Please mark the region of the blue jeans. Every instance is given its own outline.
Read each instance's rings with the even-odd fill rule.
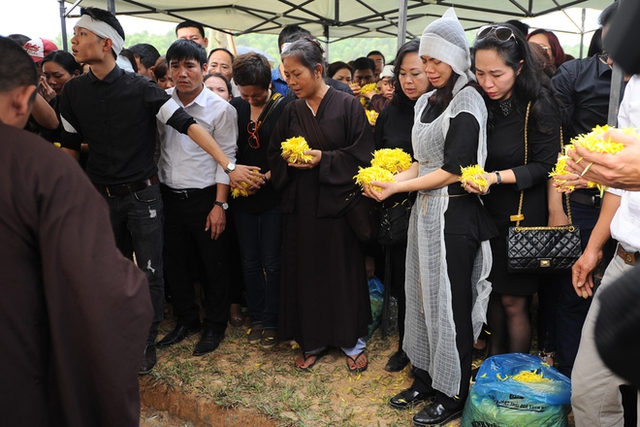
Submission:
[[[126,257],[132,246],[138,266],[145,274],[149,283],[149,287],[154,311],[154,316],[147,340],[147,345],[154,345],[158,332],[158,326],[163,316],[164,298],[163,261],[162,257],[163,237],[163,206],[158,183],[127,195],[112,197],[105,197],[110,209],[110,219],[115,236],[116,244]]]
[[[246,291],[246,299],[250,312],[252,324],[262,323],[263,328],[277,328],[277,319],[279,296],[281,261],[282,223],[282,215],[280,205],[270,210],[260,214],[250,214],[234,211],[234,215],[239,243]]]

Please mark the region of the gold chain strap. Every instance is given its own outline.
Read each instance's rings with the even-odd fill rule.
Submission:
[[[525,118],[524,139],[525,145],[524,164],[526,165],[528,162],[528,124],[530,111],[531,101],[530,101],[527,106],[526,114]],[[524,194],[524,190],[521,190],[520,194],[518,210],[518,214],[510,216],[511,221],[516,221],[516,227],[519,227],[520,221],[524,220],[524,216],[522,213],[523,200]],[[570,225],[572,225],[572,216],[570,206],[569,195],[568,193],[564,193],[568,219]],[[560,135],[561,147],[563,147],[563,130],[560,126]]]
[[[524,164],[526,165],[528,162],[528,124],[530,112],[531,102],[530,100],[527,106],[525,119],[524,130]],[[519,227],[520,221],[525,219],[522,213],[523,200],[524,194],[524,190],[521,190],[520,195],[519,202],[518,211],[517,215],[511,215],[511,221],[516,221],[516,227]]]

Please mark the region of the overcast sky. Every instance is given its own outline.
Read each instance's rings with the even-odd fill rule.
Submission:
[[[2,11],[0,15],[0,35],[19,33],[32,37],[54,38],[60,33],[61,29],[59,14],[59,2],[55,0],[3,0]],[[126,33],[133,33],[145,30],[153,34],[165,34],[173,28],[175,24],[154,21],[138,18],[118,17]],[[578,31],[575,25],[570,22],[562,12],[558,12],[552,16],[549,16],[525,20],[535,27],[542,27],[557,31]],[[600,12],[588,8],[585,29],[590,30],[597,28],[597,18]],[[574,45],[580,42],[579,36],[571,36],[557,32],[562,44],[567,45]],[[581,9],[575,8],[567,12],[578,25],[581,18]],[[67,19],[67,33],[72,33],[76,19]],[[65,7],[69,8],[71,6],[68,2]],[[590,33],[585,43],[590,40]]]
[[[61,32],[61,26],[59,4],[58,0],[2,0],[2,12],[0,16],[0,34],[5,35],[16,33],[23,34],[33,38],[40,37],[53,39]],[[165,34],[176,26],[171,23],[154,21],[138,18],[118,17],[126,33],[133,33],[145,30],[153,34]],[[71,34],[77,19],[67,19],[67,32]],[[77,15],[80,6],[72,12]],[[72,4],[66,3],[66,7],[70,8]]]

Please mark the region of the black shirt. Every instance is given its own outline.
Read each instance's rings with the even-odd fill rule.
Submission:
[[[148,179],[158,172],[154,157],[156,142],[156,115],[162,110],[163,121],[185,134],[189,126],[195,123],[194,119],[177,106],[170,96],[155,83],[146,77],[124,71],[117,66],[101,81],[91,71],[79,77],[69,80],[63,89],[59,105],[64,129],[62,133],[61,143],[63,147],[78,151],[83,140],[88,143],[91,151],[87,167],[87,173],[92,182],[103,185],[111,185],[127,183]]]
[[[572,60],[561,65],[552,79],[552,83],[557,96],[566,109],[569,123],[564,130],[565,142],[576,135],[590,132],[597,125],[606,125],[608,117],[609,101],[612,71],[606,63],[606,58],[600,55],[596,55],[588,58]]]
[[[278,104],[269,114],[260,127],[258,133],[260,144],[258,149],[251,148],[248,143],[249,133],[247,129],[251,118],[251,104],[239,97],[231,99],[231,105],[236,108],[238,115],[238,139],[237,143],[238,149],[236,159],[239,164],[259,166],[261,175],[270,170],[267,157],[267,152],[271,137],[277,122],[284,108],[292,99],[282,98]],[[230,199],[234,210],[251,214],[259,214],[272,209],[280,204],[281,199],[270,180],[256,193],[247,197],[241,197]]]

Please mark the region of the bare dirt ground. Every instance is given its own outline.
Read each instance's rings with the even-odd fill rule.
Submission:
[[[292,363],[300,350],[287,341],[268,351],[247,342],[247,327],[228,327],[225,339],[216,351],[203,357],[194,357],[191,353],[199,337],[194,336],[168,349],[158,350],[158,364],[152,373],[141,378],[141,427],[240,427],[322,427],[329,426],[352,427],[410,427],[412,418],[421,406],[404,412],[388,407],[388,399],[411,384],[407,369],[398,373],[390,373],[383,370],[388,358],[397,348],[397,334],[381,339],[379,330],[374,333],[367,346],[369,369],[361,374],[348,373],[344,354],[338,349],[334,349],[314,366],[311,372],[299,372]],[[172,329],[175,321],[169,316],[161,325],[160,338]],[[446,425],[446,427],[459,427],[459,419]]]

